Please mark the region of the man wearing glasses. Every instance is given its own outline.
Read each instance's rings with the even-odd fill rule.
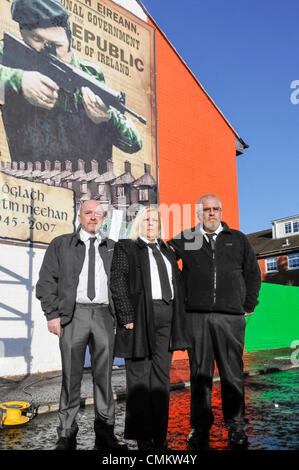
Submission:
[[[252,314],[258,302],[258,296],[261,283],[260,270],[253,251],[245,235],[237,230],[230,229],[226,223],[222,221],[222,210],[220,198],[212,194],[204,194],[198,201],[198,214],[199,224],[195,227],[179,234],[169,242],[175,250],[178,258],[183,260],[182,275],[186,310],[190,327],[191,345],[189,351],[191,394],[191,417],[190,422],[192,430],[188,437],[188,443],[191,448],[208,448],[209,432],[214,420],[211,404],[212,385],[215,359],[218,368],[221,381],[222,407],[224,420],[229,432],[229,443],[231,448],[238,448],[247,446],[244,415],[245,409],[244,398],[243,365],[242,357],[244,348],[245,316]]]

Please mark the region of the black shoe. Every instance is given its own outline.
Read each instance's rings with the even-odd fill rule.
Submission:
[[[106,423],[99,420],[96,420],[94,424],[95,436],[96,434],[95,444],[93,450],[101,450],[122,451],[126,451],[128,446],[119,442],[114,434],[114,426]]]
[[[153,450],[153,445],[152,441],[148,439],[149,440],[137,440],[138,450],[143,451],[149,451]]]
[[[128,450],[127,445],[119,442],[114,434],[113,435],[105,436],[106,437],[100,436],[96,436],[95,444],[93,450],[101,450],[120,451],[124,451]]]
[[[187,441],[188,445],[191,450],[207,450],[209,447],[209,430],[193,429],[192,430],[189,435],[188,434]]]
[[[230,449],[234,450],[235,449],[243,449],[247,448],[248,443],[248,439],[246,434],[244,430],[229,430],[229,445]]]
[[[55,450],[75,450],[77,445],[76,438],[74,437],[60,437],[57,442],[56,445]]]

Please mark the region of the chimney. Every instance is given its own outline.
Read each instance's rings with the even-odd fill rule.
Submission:
[[[19,170],[20,170],[24,171],[25,169],[25,163],[22,161],[20,161],[19,164]]]
[[[70,160],[66,160],[68,161],[65,161],[65,170],[67,171],[71,171],[72,173],[72,162]]]
[[[13,170],[17,170],[18,166],[18,162],[17,161],[13,161],[12,164],[12,168]]]
[[[106,163],[108,173],[109,171],[113,171],[113,162],[111,160],[107,160]]]
[[[11,168],[11,161],[5,161],[7,162],[2,162],[4,163],[3,167],[8,170],[12,169]]]
[[[146,174],[151,174],[151,165],[146,163],[144,165],[144,170]]]
[[[77,165],[78,171],[85,171],[85,163],[82,159],[78,159],[78,167]]]
[[[33,169],[33,163],[31,162],[27,162],[27,169],[28,171],[32,171]]]
[[[129,161],[125,161],[124,163],[125,173],[127,173],[131,172],[131,163]]]
[[[46,160],[44,164],[45,170],[46,171],[51,171],[51,162],[48,160]]]
[[[55,171],[59,171],[60,173],[61,169],[61,162],[57,160],[54,162],[54,169]]]
[[[41,171],[41,162],[40,161],[36,161],[35,164],[35,170],[37,171]]]
[[[98,173],[98,162],[96,160],[92,160],[91,163],[91,171]]]

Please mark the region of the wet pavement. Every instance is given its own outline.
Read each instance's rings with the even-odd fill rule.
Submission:
[[[290,451],[299,449],[298,425],[299,411],[298,395],[299,389],[299,364],[290,361],[292,351],[288,348],[283,350],[263,351],[245,354],[244,359],[245,368],[246,416],[248,420],[247,431],[249,439],[248,450],[273,450]],[[57,440],[56,427],[58,423],[57,409],[60,390],[61,377],[58,372],[44,375],[19,378],[0,378],[0,402],[16,400],[34,401],[38,415],[24,425],[17,427],[3,426],[0,430],[0,450],[52,450]],[[190,403],[189,372],[187,360],[173,361],[171,372],[171,392],[168,435],[169,449],[173,451],[186,451],[186,438],[190,430],[189,419]],[[81,391],[82,403],[78,418],[79,432],[77,437],[79,450],[92,450],[94,443],[93,421],[94,415],[92,395],[92,384],[90,371],[86,369]],[[220,383],[216,373],[214,382],[212,403],[215,420],[210,436],[210,449],[224,451],[228,450],[227,433],[222,416]],[[125,409],[125,372],[123,368],[113,370],[113,389],[117,400],[115,433],[122,440]],[[135,441],[127,441],[129,448],[135,451],[136,445]]]

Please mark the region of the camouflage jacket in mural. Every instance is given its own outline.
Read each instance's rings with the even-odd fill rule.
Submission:
[[[75,163],[80,158],[89,163],[93,159],[98,160],[100,171],[106,171],[106,161],[111,158],[113,145],[127,153],[134,153],[140,150],[142,146],[141,136],[131,119],[123,115],[113,108],[109,108],[110,119],[100,124],[93,123],[86,114],[82,101],[81,91],[77,90],[74,94],[68,94],[59,89],[59,96],[55,106],[52,110],[48,110],[33,106],[24,98],[21,88],[23,70],[9,68],[2,65],[3,49],[3,41],[0,41],[0,83],[5,86],[5,103],[2,110],[3,120],[11,156],[11,160],[28,162],[41,161],[69,160]],[[100,81],[104,82],[104,76],[100,69],[93,64],[80,60],[72,53],[71,65],[82,70]]]

